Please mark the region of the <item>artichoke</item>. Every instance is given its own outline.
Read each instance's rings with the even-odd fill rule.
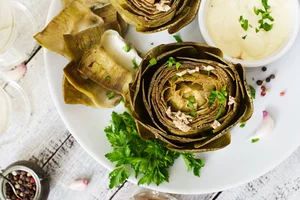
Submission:
[[[223,55],[220,49],[201,44],[190,42],[184,42],[157,46],[146,54],[139,67],[135,81],[130,85],[129,92],[130,105],[140,136],[145,139],[157,138],[168,144],[168,148],[178,151],[195,152],[200,152],[218,150],[230,144],[230,129],[238,123],[246,122],[252,116],[253,110],[253,102],[250,90],[246,80],[245,69],[239,64],[235,65],[224,60]]]
[[[168,29],[169,34],[175,33],[190,23],[195,17],[198,11],[200,4],[201,0],[110,0],[111,3],[127,23],[135,26],[137,31],[140,32],[150,33],[157,32]]]

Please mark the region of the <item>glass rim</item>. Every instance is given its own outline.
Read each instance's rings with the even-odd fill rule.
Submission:
[[[5,88],[8,87],[12,88],[18,95],[18,101],[22,101],[22,105],[23,105],[25,109],[23,113],[25,117],[22,118],[22,124],[10,124],[9,123],[8,128],[6,131],[5,129],[3,133],[0,133],[0,147],[1,147],[14,141],[16,141],[15,139],[23,133],[25,132],[28,126],[31,116],[31,107],[29,99],[25,92],[19,84],[12,80],[11,80],[3,75],[1,71],[0,72],[0,81],[4,83],[5,84]],[[18,130],[13,134],[12,135],[8,133],[7,133],[10,126],[19,126]],[[12,114],[14,113],[14,110],[11,110]],[[3,87],[2,84],[0,87]]]

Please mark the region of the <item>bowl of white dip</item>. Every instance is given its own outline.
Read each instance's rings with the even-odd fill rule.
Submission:
[[[199,11],[198,20],[202,36],[208,45],[214,46],[219,48],[223,51],[225,60],[235,63],[239,63],[246,67],[259,67],[267,65],[275,61],[284,55],[288,51],[295,41],[299,30],[300,18],[299,4],[298,0],[211,0],[202,0]]]

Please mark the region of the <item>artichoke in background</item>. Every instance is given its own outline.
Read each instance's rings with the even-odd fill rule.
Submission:
[[[217,48],[191,42],[160,45],[148,52],[140,64],[138,73],[135,80],[130,86],[130,105],[132,110],[132,114],[136,121],[138,131],[142,138],[146,139],[157,138],[168,144],[168,148],[179,151],[201,152],[217,150],[230,144],[230,129],[235,125],[246,121],[252,116],[253,110],[253,102],[250,90],[246,81],[245,70],[240,64],[234,65],[224,60],[222,52]]]
[[[190,23],[194,19],[197,14],[200,4],[201,0],[110,0],[111,3],[127,23],[135,26],[137,31],[140,32],[150,33],[157,32],[168,29],[169,34],[175,33]]]

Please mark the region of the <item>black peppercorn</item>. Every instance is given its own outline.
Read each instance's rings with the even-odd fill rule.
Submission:
[[[270,77],[271,79],[275,79],[275,75],[273,74],[271,74]]]
[[[262,71],[267,71],[267,67],[262,67]]]
[[[263,83],[263,81],[261,80],[257,80],[256,84],[257,82],[257,85],[262,85]]]
[[[270,77],[266,78],[266,82],[270,82],[272,80],[269,78]]]

